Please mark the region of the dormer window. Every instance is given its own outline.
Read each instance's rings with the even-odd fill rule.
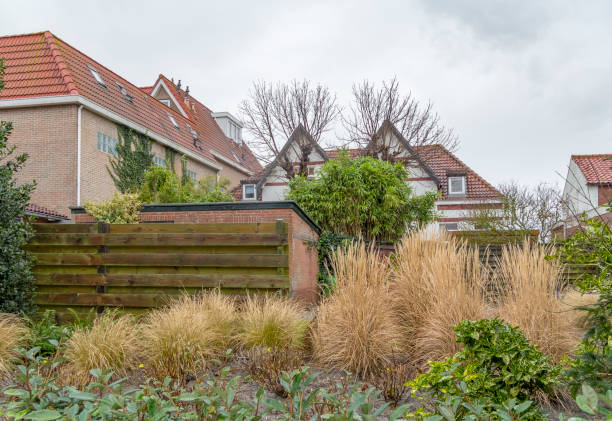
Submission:
[[[169,119],[174,126],[175,128],[179,129],[179,125],[178,124],[172,115],[168,113],[168,115],[167,113]]]
[[[115,81],[116,84],[119,90],[127,101],[130,102],[132,102],[133,98],[127,91],[124,86],[120,84],[121,83]]]
[[[466,194],[466,177],[463,175],[459,176],[449,176],[447,182],[448,180],[448,195],[456,195],[458,196]]]
[[[104,82],[99,74],[96,69],[89,65],[87,65],[87,66],[97,83],[104,87],[106,87],[105,83]]]
[[[255,200],[255,195],[256,185],[254,184],[243,184],[243,200]]]

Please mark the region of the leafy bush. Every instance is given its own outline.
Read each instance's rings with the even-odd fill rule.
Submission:
[[[237,336],[240,345],[245,348],[258,347],[303,348],[305,338],[309,323],[304,317],[304,310],[299,302],[277,295],[267,295],[263,296],[248,296],[241,313]]]
[[[486,317],[488,305],[484,298],[484,287],[488,279],[488,268],[482,265],[477,250],[469,247],[463,242],[444,232],[432,234],[422,230],[406,236],[397,247],[392,266],[392,303],[402,335],[404,352],[419,368],[426,369],[428,361],[443,359],[459,351],[461,347],[457,342],[453,326],[464,320],[477,320]]]
[[[233,197],[227,188],[231,182],[222,176],[218,181],[215,175],[210,175],[201,179],[195,184],[187,177],[182,180],[179,176],[169,169],[158,167],[151,167],[144,173],[144,182],[139,192],[139,199],[144,203],[184,203],[207,202],[221,202],[234,201]]]
[[[133,317],[129,315],[119,315],[116,311],[104,314],[96,319],[91,327],[77,328],[71,335],[66,344],[65,358],[67,363],[68,373],[75,382],[83,382],[89,379],[90,371],[95,369],[106,370],[112,370],[122,375],[129,369],[135,367],[138,363],[142,349],[141,336]]]
[[[195,372],[199,368],[205,365],[207,359],[219,357],[224,353],[230,344],[233,337],[237,318],[235,303],[231,297],[222,294],[217,290],[202,293],[196,296],[184,295],[164,308],[153,310],[144,318],[143,335],[147,360],[156,376],[162,378],[169,376],[176,378]]]
[[[121,194],[115,193],[111,199],[100,203],[88,202],[84,206],[87,213],[94,217],[98,221],[119,224],[133,224],[139,222],[139,213],[142,207],[142,203],[136,194]]]
[[[29,329],[32,342],[32,347],[38,347],[40,350],[40,355],[44,357],[49,357],[56,354],[61,343],[66,342],[70,337],[75,329],[92,327],[95,314],[93,308],[89,310],[85,317],[80,316],[77,312],[70,308],[68,310],[72,317],[71,323],[59,324],[56,321],[56,314],[54,310],[46,310],[41,314],[37,314],[25,319],[28,329]]]
[[[10,122],[0,121],[0,312],[15,313],[34,313],[35,307],[32,299],[34,291],[34,279],[31,272],[32,262],[30,255],[22,248],[32,236],[31,228],[25,219],[26,207],[30,200],[30,196],[35,187],[35,183],[17,185],[16,175],[23,167],[28,157],[25,153],[12,157],[17,145],[8,146],[8,138],[13,130]],[[0,58],[0,91],[3,86],[4,64]]]
[[[591,305],[579,307],[588,314],[585,321],[587,330],[576,357],[567,373],[568,381],[571,387],[572,394],[576,394],[583,383],[587,383],[601,394],[612,388],[612,246],[612,229],[599,219],[594,219],[584,222],[585,226],[561,244],[554,258],[559,258],[564,262],[572,264],[589,264],[596,268],[595,272],[586,272],[577,282],[577,286],[584,292],[595,292],[599,294],[597,302]]]
[[[360,236],[368,240],[394,240],[402,237],[409,225],[425,225],[435,217],[434,203],[438,196],[430,193],[420,196],[413,196],[411,188],[407,185],[408,172],[402,164],[395,164],[369,157],[363,157],[353,160],[344,152],[338,159],[326,162],[320,169],[319,176],[313,180],[308,180],[304,177],[294,177],[289,184],[288,199],[294,200],[323,228],[338,234],[353,236]]]
[[[587,384],[583,384],[581,388],[581,392],[577,395],[575,400],[577,405],[583,412],[589,416],[589,419],[606,420],[612,419],[612,390],[608,389],[605,394],[603,393],[598,394],[594,389]],[[571,417],[570,421],[586,421],[583,417]],[[560,421],[563,421],[564,417],[560,417]]]
[[[324,298],[319,307],[312,333],[315,358],[324,364],[335,368],[346,369],[358,375],[368,376],[389,366],[393,355],[400,345],[401,337],[396,325],[393,310],[389,304],[392,294],[389,288],[388,275],[388,260],[377,253],[372,246],[368,248],[362,241],[348,246],[333,257],[332,266],[336,281],[336,287],[329,297]]]
[[[319,268],[318,274],[317,274],[320,291],[324,296],[329,296],[335,288],[335,281],[331,266],[332,256],[337,252],[339,248],[345,247],[353,241],[353,238],[337,234],[327,230],[324,230],[319,236],[316,247],[317,247],[317,252]]]
[[[509,326],[498,319],[486,319],[478,321],[463,321],[456,326],[457,341],[463,344],[464,350],[441,362],[431,362],[429,371],[419,376],[410,384],[414,391],[430,391],[434,400],[443,401],[449,397],[461,397],[463,401],[474,402],[481,400],[479,404],[489,407],[506,403],[513,398],[515,403],[527,401],[538,392],[551,392],[553,388],[559,384],[560,367],[552,365],[547,358],[528,341],[518,328]],[[537,413],[535,404],[531,409]],[[460,412],[465,416],[465,407]]]
[[[280,373],[284,371],[289,372],[300,368],[303,364],[303,355],[301,351],[290,347],[255,347],[247,351],[248,361],[246,365],[247,370],[252,379],[268,390],[283,398],[287,397],[287,393],[280,381]]]

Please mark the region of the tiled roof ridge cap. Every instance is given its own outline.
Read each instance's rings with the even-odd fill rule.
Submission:
[[[55,43],[56,38],[49,31],[45,31],[44,36],[49,47],[52,55],[58,67],[63,80],[70,94],[78,94],[78,92],[66,65],[64,62],[61,52],[58,47]]]

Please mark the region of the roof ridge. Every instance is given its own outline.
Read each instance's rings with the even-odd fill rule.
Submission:
[[[436,145],[429,145],[432,146],[437,146],[442,150],[445,152],[461,165],[472,172],[474,175],[489,187],[499,194],[500,194],[501,197],[501,194],[497,188],[491,184],[481,176],[478,172],[474,171],[471,167],[466,164],[460,159],[452,152],[450,151],[442,145],[438,144],[434,144]]]
[[[0,39],[9,38],[21,37],[28,36],[38,35],[42,35],[50,31],[39,31],[37,32],[26,33],[18,34],[0,35]]]
[[[59,69],[59,71],[66,86],[66,87],[70,94],[78,94],[78,90],[77,90],[68,70],[68,68],[64,61],[63,56],[57,45],[55,43],[56,37],[49,31],[45,31],[43,34],[44,38]]]

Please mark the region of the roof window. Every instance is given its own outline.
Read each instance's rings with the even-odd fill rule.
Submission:
[[[447,182],[448,180],[448,195],[465,195],[466,193],[465,176],[449,176]]]
[[[171,122],[175,127],[175,128],[179,129],[179,125],[178,124],[172,115],[168,113],[167,115]]]
[[[97,83],[104,87],[106,87],[105,83],[104,82],[99,74],[96,69],[89,65],[87,65],[87,66]]]
[[[120,84],[121,83],[115,81],[116,84],[119,90],[127,101],[129,102],[133,102],[133,96],[128,93],[124,86]]]

